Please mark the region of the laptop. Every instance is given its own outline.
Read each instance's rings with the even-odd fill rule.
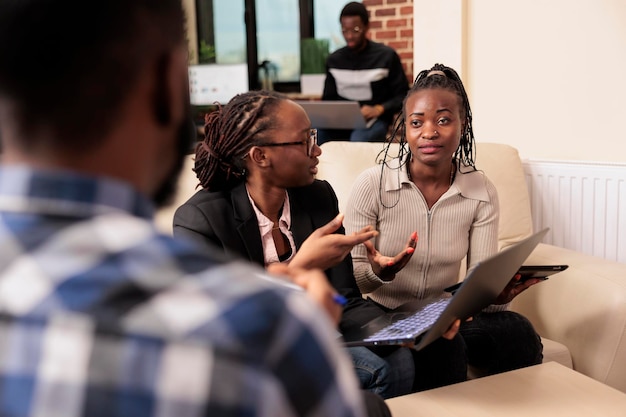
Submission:
[[[349,129],[366,128],[366,122],[361,113],[359,103],[355,101],[313,101],[297,100],[296,102],[305,110],[311,122],[313,128],[324,129]]]
[[[404,345],[420,350],[443,335],[456,319],[464,320],[479,312],[493,302],[510,281],[522,264],[550,229],[546,228],[478,263],[469,270],[462,284],[454,294],[435,299],[411,301],[371,321],[359,329],[343,334],[343,343],[347,346]]]

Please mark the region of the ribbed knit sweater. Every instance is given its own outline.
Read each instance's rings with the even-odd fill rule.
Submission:
[[[375,301],[389,308],[394,308],[408,301],[427,298],[441,295],[444,288],[457,282],[462,260],[467,256],[468,267],[497,252],[497,238],[499,209],[497,193],[493,184],[483,173],[464,166],[459,169],[451,186],[429,210],[423,195],[414,183],[409,180],[405,167],[398,169],[399,160],[395,159],[386,166],[373,167],[361,173],[355,182],[347,204],[344,223],[347,235],[369,225],[374,226],[380,233],[375,240],[374,245],[383,255],[394,256],[404,249],[413,231],[418,231],[418,240],[415,252],[409,262],[390,283],[382,281],[373,272],[368,260],[364,245],[357,245],[352,251],[355,278],[362,292],[367,293]]]

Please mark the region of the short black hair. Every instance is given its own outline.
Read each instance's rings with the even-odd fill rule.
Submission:
[[[365,6],[360,2],[352,1],[354,2],[347,3],[342,10],[340,14],[340,22],[343,17],[350,16],[355,16],[360,17],[362,21],[365,25],[369,25],[369,17],[368,12]]]
[[[42,127],[51,131],[54,137],[63,138],[53,145],[73,148],[95,146],[112,127],[122,102],[147,65],[185,41],[185,20],[181,0],[108,0],[101,2],[94,8],[91,1],[79,0],[1,0],[0,5],[0,100],[7,100],[16,111],[12,116],[23,138]]]

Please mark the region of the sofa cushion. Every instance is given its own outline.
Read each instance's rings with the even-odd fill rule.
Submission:
[[[529,193],[521,160],[517,150],[509,145],[492,143],[477,143],[475,155],[476,167],[484,172],[493,183],[498,191],[500,206],[499,235],[498,237],[500,249],[508,246],[532,234],[533,230]]]

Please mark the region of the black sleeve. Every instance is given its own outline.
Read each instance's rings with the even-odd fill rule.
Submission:
[[[323,92],[322,96],[322,100],[341,100],[337,92],[336,82],[334,78],[330,72],[328,65],[328,61],[327,60],[326,69],[326,75],[325,79]]]

